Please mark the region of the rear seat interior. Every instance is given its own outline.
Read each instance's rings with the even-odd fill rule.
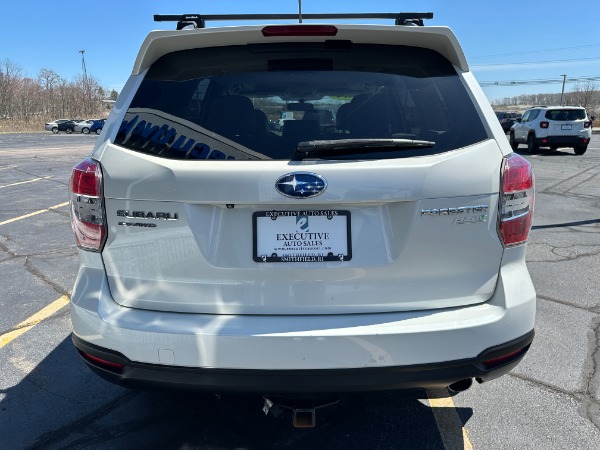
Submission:
[[[336,126],[325,126],[319,123],[319,116],[316,110],[309,109],[310,105],[304,105],[308,109],[303,112],[302,119],[284,121],[280,136],[269,130],[267,116],[264,111],[255,108],[249,98],[239,95],[224,96],[212,100],[206,110],[209,114],[202,120],[202,126],[228,139],[274,158],[289,158],[294,150],[298,142],[316,140],[354,138],[358,139],[381,138],[389,138],[403,128],[399,115],[393,111],[389,95],[384,92],[357,95],[349,102],[341,105],[336,114]]]

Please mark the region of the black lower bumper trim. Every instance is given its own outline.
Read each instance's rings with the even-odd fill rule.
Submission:
[[[548,136],[546,137],[536,138],[536,142],[539,146],[560,145],[564,146],[583,145],[587,145],[589,142],[589,138],[582,136]]]
[[[420,365],[367,368],[305,370],[269,370],[194,368],[141,363],[131,361],[119,353],[93,345],[73,335],[73,341],[83,359],[92,370],[110,382],[131,388],[175,388],[216,393],[302,394],[364,392],[424,388],[442,388],[466,378],[475,378],[481,382],[489,381],[507,373],[517,365],[526,353],[534,337],[533,330],[518,339],[487,349],[475,358],[461,360]]]

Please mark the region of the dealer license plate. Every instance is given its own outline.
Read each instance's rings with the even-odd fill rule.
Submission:
[[[253,259],[257,262],[309,262],[348,261],[352,258],[351,243],[351,229],[350,212],[343,210],[307,210],[303,211],[262,211],[253,213]]]

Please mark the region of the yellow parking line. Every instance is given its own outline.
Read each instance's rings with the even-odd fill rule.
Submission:
[[[65,202],[60,204],[52,206],[48,208],[37,211],[21,216],[14,218],[1,222],[0,221],[0,226],[21,220],[30,217],[55,209],[65,206],[69,204],[69,202]]]
[[[473,450],[468,434],[456,410],[456,407],[451,397],[440,397],[436,396],[428,398],[442,441],[445,450]],[[69,304],[70,298],[65,295],[56,300],[44,308],[16,326],[15,329],[0,336],[0,349],[8,344],[18,337],[22,335],[44,320],[48,318],[64,307]]]
[[[4,334],[0,335],[0,348],[5,346],[29,330],[61,309],[69,303],[69,297],[65,295],[61,297],[16,326],[13,330]]]
[[[451,397],[446,397],[435,398],[429,397],[429,403],[432,409],[433,414],[436,421],[445,450],[473,450],[468,434],[456,410],[456,407]]]
[[[10,184],[6,185],[0,186],[0,189],[8,187],[35,182],[37,181],[44,180],[52,178],[51,176],[46,176],[48,177],[42,177],[29,180],[15,183]]]

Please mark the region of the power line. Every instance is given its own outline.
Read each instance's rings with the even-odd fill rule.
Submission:
[[[531,51],[516,52],[500,54],[485,55],[475,56],[470,56],[468,59],[470,60],[480,58],[493,58],[505,56],[512,56],[519,55],[532,54],[552,52],[556,52],[566,50],[571,50],[588,48],[593,47],[599,47],[600,43],[598,44],[592,44],[577,46],[556,48],[552,49],[533,50]]]
[[[472,64],[471,67],[488,67],[509,66],[513,65],[517,66],[521,66],[527,64],[547,64],[568,62],[587,61],[592,61],[599,60],[600,62],[600,57],[589,57],[585,58],[578,58],[570,59],[554,60],[532,61],[505,63],[483,64]]]
[[[522,80],[513,80],[491,81],[479,81],[480,86],[484,87],[493,86],[507,86],[528,85],[563,84],[563,77],[559,78],[538,79]],[[584,77],[570,77],[566,79],[566,83],[589,82],[600,82],[600,76],[586,76]]]

